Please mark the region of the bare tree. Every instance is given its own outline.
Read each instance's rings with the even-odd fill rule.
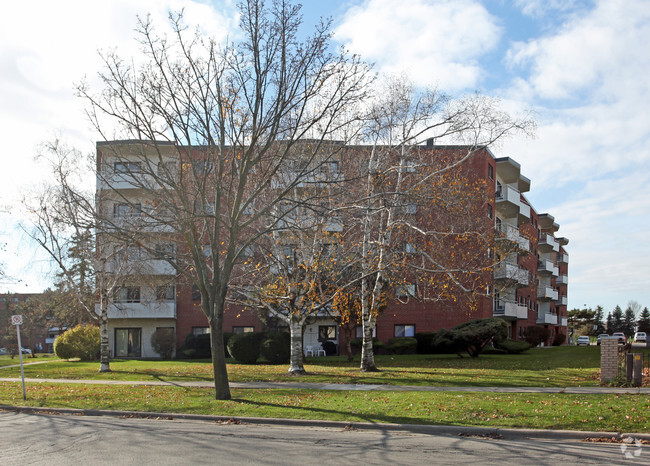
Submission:
[[[59,276],[80,307],[84,309],[88,316],[100,324],[101,340],[100,372],[110,372],[110,356],[108,332],[109,306],[115,306],[116,297],[123,288],[124,280],[140,270],[137,262],[123,260],[129,245],[115,241],[96,242],[97,216],[94,192],[83,189],[85,158],[81,153],[58,140],[44,144],[39,158],[51,167],[52,181],[41,192],[25,198],[24,204],[32,219],[32,224],[22,228],[44,250],[56,265]]]
[[[480,150],[517,131],[531,132],[535,124],[528,118],[514,118],[499,109],[498,101],[478,94],[455,100],[435,91],[416,89],[403,78],[390,78],[379,90],[368,113],[368,122],[365,132],[361,134],[360,141],[368,145],[367,155],[356,158],[354,169],[364,181],[363,189],[350,209],[356,216],[361,229],[361,237],[358,245],[362,259],[361,302],[363,329],[361,371],[375,371],[372,337],[380,304],[395,266],[403,263],[394,255],[400,242],[398,230],[408,230],[421,236],[420,244],[433,241],[439,246],[444,246],[445,242],[441,237],[447,235],[449,226],[416,214],[418,208],[435,209],[430,188],[439,179],[459,168]],[[463,279],[453,273],[456,266],[442,261],[440,257],[420,247],[418,256],[422,262],[419,269],[445,276],[462,288]],[[425,141],[462,143],[442,159],[434,157],[431,150],[425,150],[422,146]],[[465,195],[461,190],[452,199]],[[445,251],[444,247],[437,247],[438,251]],[[462,273],[469,272],[465,266]]]
[[[119,137],[137,142],[98,144],[98,175],[103,187],[99,200],[100,234],[122,241],[137,241],[150,255],[166,260],[187,283],[196,286],[201,295],[201,306],[210,324],[216,399],[231,398],[223,348],[223,316],[232,278],[242,260],[243,253],[265,233],[278,227],[276,221],[263,225],[272,210],[316,168],[312,162],[317,156],[324,160],[340,148],[322,143],[328,139],[344,135],[351,109],[357,108],[368,80],[368,69],[356,58],[330,52],[330,22],[320,23],[307,40],[299,41],[300,8],[288,1],[278,0],[266,6],[263,1],[249,0],[240,3],[240,41],[222,45],[209,38],[187,32],[180,13],[170,15],[172,38],[157,34],[149,19],[140,20],[138,30],[145,65],[138,67],[114,53],[104,54],[103,90],[96,94],[84,83],[78,91],[89,102],[88,115],[106,139],[116,127]],[[155,242],[172,240],[178,245],[174,256],[162,255],[154,246]],[[119,210],[128,211],[128,222],[121,222],[114,214]],[[307,147],[297,142],[308,138],[312,141]],[[123,190],[120,183],[128,183],[133,189]]]

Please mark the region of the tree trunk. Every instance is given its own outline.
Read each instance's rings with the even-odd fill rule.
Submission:
[[[211,351],[214,376],[215,396],[216,400],[227,400],[231,399],[224,349],[222,317],[224,313],[220,313],[215,312],[216,317],[209,319],[211,332]]]
[[[102,297],[100,305],[101,306],[100,325],[100,333],[101,337],[100,350],[100,366],[99,371],[100,373],[107,372],[111,372],[110,363],[110,354],[108,328],[108,320],[107,311],[108,303],[106,299]]]
[[[290,324],[291,345],[290,362],[290,367],[288,371],[289,375],[305,375],[306,373],[303,364],[304,353],[303,350],[303,335],[304,319],[293,319],[292,317]]]
[[[377,372],[379,371],[375,364],[374,360],[373,339],[374,319],[370,318],[369,320],[364,319],[363,326],[364,337],[363,339],[360,370],[364,372]]]

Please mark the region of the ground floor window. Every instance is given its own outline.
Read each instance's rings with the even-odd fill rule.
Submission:
[[[252,326],[233,326],[232,328],[232,332],[236,334],[243,333],[251,333],[255,331],[255,328]]]
[[[401,324],[399,325],[395,325],[394,328],[394,336],[397,337],[414,337],[415,333],[415,325],[409,324]]]
[[[210,328],[208,327],[192,327],[192,332],[194,336],[198,335],[210,333]]]
[[[115,357],[141,357],[141,336],[142,328],[119,328],[115,330]]]
[[[321,341],[332,340],[336,340],[336,326],[332,325],[321,325],[318,329],[318,340]]]

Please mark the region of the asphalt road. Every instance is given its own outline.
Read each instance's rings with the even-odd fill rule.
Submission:
[[[619,444],[589,443],[572,440],[548,440],[474,438],[455,435],[436,435],[390,430],[349,430],[337,428],[276,426],[179,420],[36,414],[0,412],[0,464],[5,465],[117,465],[220,464],[280,464],[284,465],[333,464],[402,464],[406,465],[431,464],[501,464],[505,463],[554,465],[561,464],[644,464],[650,464],[650,445],[626,447],[632,459],[626,460]]]

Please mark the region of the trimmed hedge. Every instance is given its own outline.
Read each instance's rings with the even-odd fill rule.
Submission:
[[[442,329],[435,333],[432,339],[432,346],[435,353],[449,354],[466,352],[472,357],[478,357],[485,345],[491,341],[498,342],[506,339],[508,330],[508,325],[504,320],[497,318],[487,318],[474,320],[460,324],[450,330]]]
[[[431,332],[425,332],[421,333],[416,333],[415,336],[417,343],[416,349],[418,354],[433,354],[433,340],[435,333]]]
[[[496,348],[502,350],[508,354],[519,354],[531,348],[531,346],[528,342],[519,340],[508,339],[503,340],[498,342],[495,345]]]
[[[265,334],[258,332],[249,332],[232,335],[229,340],[227,345],[230,356],[238,362],[245,364],[252,364],[256,362],[260,354],[261,343],[265,335]]]
[[[416,338],[410,337],[397,337],[389,340],[386,349],[388,352],[396,354],[415,354],[418,342]]]
[[[63,359],[78,358],[82,361],[93,361],[99,359],[101,347],[101,341],[100,330],[97,326],[89,325],[79,325],[66,331],[57,337],[54,343],[54,352],[58,357]]]
[[[286,332],[278,332],[276,333],[267,333],[260,346],[260,352],[262,357],[271,364],[280,364],[289,362],[290,358],[291,343],[290,340],[290,334]]]

